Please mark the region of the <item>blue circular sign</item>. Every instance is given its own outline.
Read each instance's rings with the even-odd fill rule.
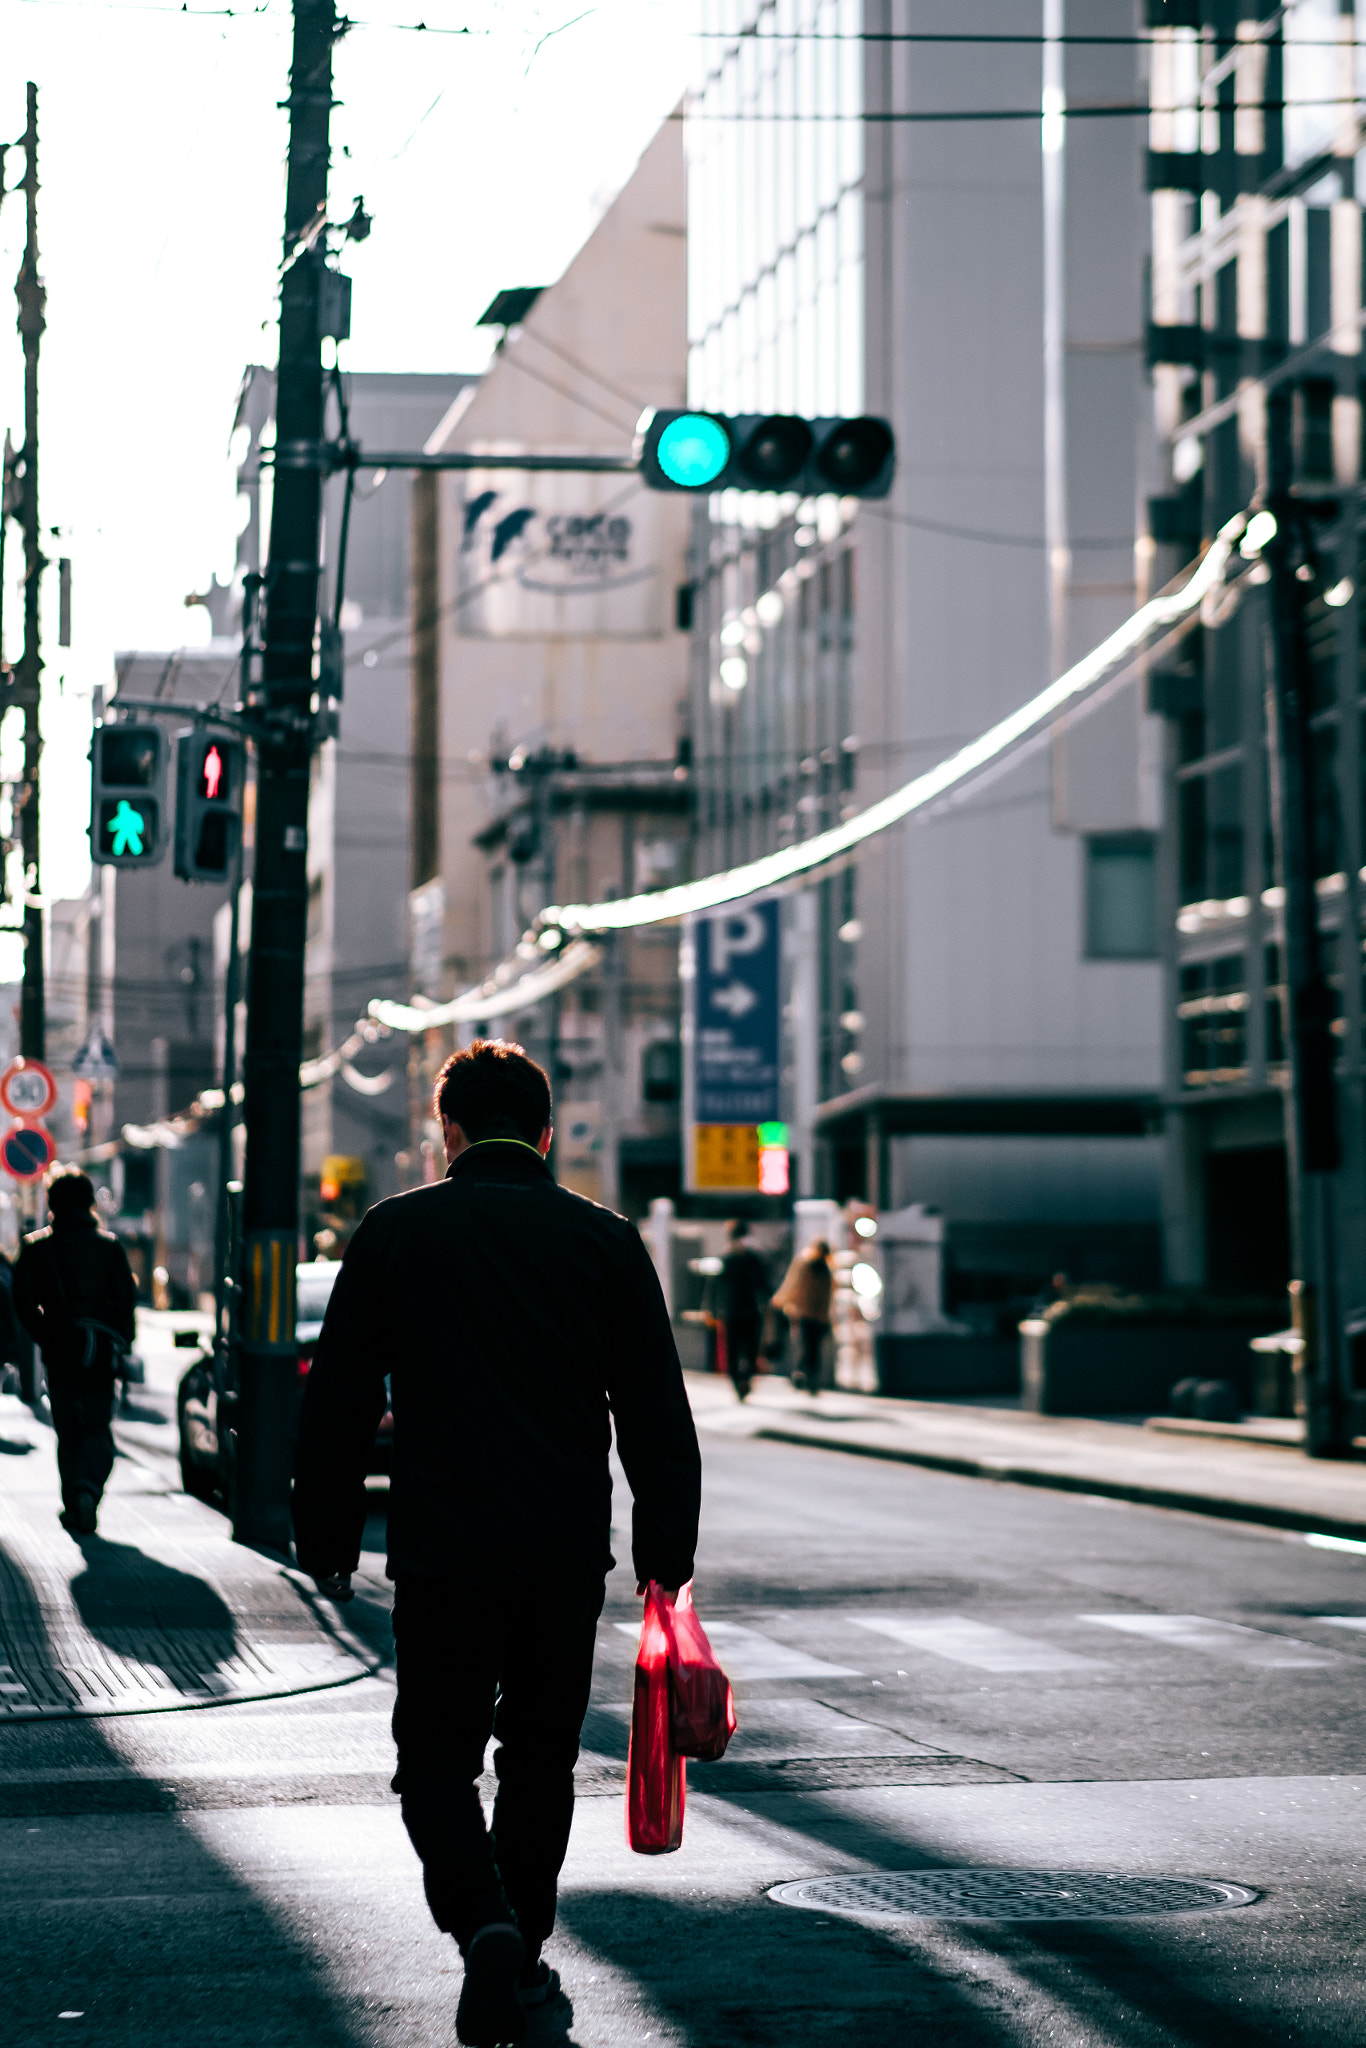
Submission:
[[[49,1134],[43,1127],[31,1125],[14,1125],[0,1141],[0,1163],[11,1176],[22,1181],[36,1180],[45,1172],[55,1156],[55,1147]]]
[[[701,489],[712,483],[725,469],[731,453],[730,437],[721,422],[706,414],[684,413],[671,420],[660,435],[655,452],[659,468],[670,481],[684,488]]]

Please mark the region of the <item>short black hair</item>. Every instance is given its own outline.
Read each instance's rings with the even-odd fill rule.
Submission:
[[[93,1184],[87,1175],[78,1171],[66,1171],[54,1175],[47,1187],[48,1207],[54,1216],[80,1213],[93,1209],[95,1201]]]
[[[744,1219],[737,1219],[728,1226],[728,1238],[733,1243],[739,1243],[750,1236],[750,1224]]]
[[[437,1114],[460,1126],[470,1144],[493,1138],[514,1138],[535,1146],[552,1118],[551,1086],[544,1070],[517,1044],[496,1040],[478,1040],[447,1057],[437,1076],[433,1105]]]

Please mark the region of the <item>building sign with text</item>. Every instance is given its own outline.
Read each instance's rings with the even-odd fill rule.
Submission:
[[[759,1190],[759,1126],[774,1124],[780,1115],[780,913],[776,899],[732,908],[692,920],[693,981],[687,1184],[697,1190]]]

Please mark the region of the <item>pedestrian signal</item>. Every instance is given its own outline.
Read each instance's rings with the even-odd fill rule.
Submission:
[[[163,853],[162,822],[164,784],[163,734],[152,724],[118,723],[96,727],[92,743],[91,852],[95,864],[129,868],[150,866],[159,861]]]
[[[177,792],[174,866],[177,877],[190,881],[222,882],[228,880],[239,850],[246,758],[242,740],[196,727],[177,735]]]
[[[895,439],[889,423],[877,417],[807,419],[789,415],[728,415],[659,409],[644,417],[637,446],[642,479],[651,490],[698,492],[728,488],[794,493],[805,497],[831,493],[866,498],[881,498],[890,491],[895,469]]]

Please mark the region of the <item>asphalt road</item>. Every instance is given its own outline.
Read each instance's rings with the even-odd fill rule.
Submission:
[[[1366,1561],[1269,1531],[706,1434],[706,1509],[695,1599],[735,1682],[742,1731],[721,1765],[692,1767],[684,1847],[671,1858],[634,1858],[624,1846],[620,1781],[637,1607],[626,1567],[609,1582],[579,1804],[552,1953],[569,1998],[533,2021],[530,2043],[734,2048],[856,2040],[870,2048],[933,2040],[939,2048],[1242,2048],[1366,2042],[1362,1933],[1366,1883],[1366,1754],[1360,1705],[1366,1660]],[[172,2041],[201,2048],[448,2048],[459,1960],[431,1925],[388,1781],[390,1688],[384,1676],[294,1700],[8,1728],[0,1737],[0,2033],[7,2048],[86,2039],[125,2048]],[[1055,1871],[1050,1919],[952,1920],[799,1909],[768,1896],[777,1883],[832,1874]],[[1080,1918],[1090,1879],[1119,1874],[1226,1880],[1258,1894],[1236,1910]],[[387,1625],[378,1501],[365,1587],[346,1617],[382,1646]],[[158,1456],[157,1430],[141,1425],[139,1455]]]

